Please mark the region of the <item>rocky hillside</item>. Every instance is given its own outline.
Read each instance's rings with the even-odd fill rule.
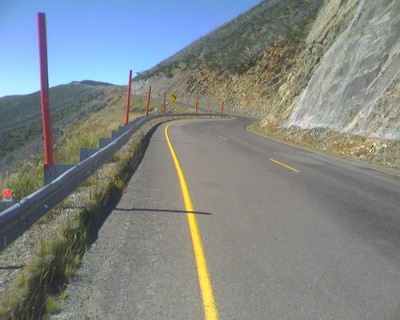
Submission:
[[[387,139],[400,139],[400,2],[396,0],[374,1],[347,1],[347,5],[351,4],[354,8],[351,15],[351,20],[347,22],[344,30],[332,44],[321,60],[288,121],[287,125],[296,125],[304,128],[327,127],[335,130],[379,137]],[[338,19],[342,15],[343,1],[331,1],[326,3],[319,16],[318,21],[307,39],[308,43],[319,41],[320,33],[328,27],[327,23],[331,19]]]
[[[150,84],[155,95],[177,90],[179,97],[186,102],[200,95],[202,103],[215,104],[222,100],[231,110],[261,117],[263,126],[296,127],[308,129],[321,128],[370,137],[400,140],[400,2],[396,0],[368,1],[364,0],[291,0],[274,1],[270,0],[261,3],[235,20],[221,27],[133,80],[133,89],[144,95]]]

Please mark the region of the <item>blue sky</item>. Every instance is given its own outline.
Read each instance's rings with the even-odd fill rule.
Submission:
[[[48,52],[49,82],[50,86],[88,79],[126,85],[129,69],[133,69],[133,75],[150,68],[221,25],[233,19],[261,2],[261,0],[194,0],[75,0],[61,1],[49,0],[0,0],[0,96],[31,93],[40,90],[36,16],[38,11],[46,14]]]

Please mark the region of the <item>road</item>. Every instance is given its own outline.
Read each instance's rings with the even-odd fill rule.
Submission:
[[[188,120],[175,122],[168,127],[168,134],[187,185],[187,194],[183,193],[165,134],[165,124],[159,127],[153,135],[143,160],[113,211],[100,229],[97,240],[86,255],[76,280],[71,283],[69,290],[70,296],[63,307],[63,318],[86,316],[92,319],[203,319],[205,310],[209,307],[199,275],[198,253],[194,254],[193,232],[188,223],[188,216],[195,216],[209,280],[208,285],[220,319],[400,319],[400,173],[344,160],[316,153],[252,134],[245,129],[252,121],[243,117],[232,120]],[[187,214],[184,200],[191,199],[193,213]]]

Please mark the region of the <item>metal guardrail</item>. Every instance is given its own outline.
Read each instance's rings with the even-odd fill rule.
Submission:
[[[41,189],[28,196],[4,211],[0,213],[0,252],[21,235],[40,218],[58,204],[70,194],[102,165],[108,161],[119,149],[127,143],[132,135],[140,129],[143,125],[151,120],[159,118],[193,117],[200,116],[214,116],[217,114],[197,114],[190,113],[186,114],[161,114],[138,118],[124,127],[116,137],[110,139],[108,144],[78,164],[72,167]]]

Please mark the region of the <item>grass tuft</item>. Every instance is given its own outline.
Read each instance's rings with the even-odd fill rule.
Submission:
[[[4,179],[2,185],[0,183],[0,189],[9,188],[13,190],[13,195],[14,201],[18,201],[30,194],[39,189],[43,186],[43,161],[38,158],[32,156],[25,161],[20,163],[20,168],[17,172]]]
[[[63,227],[57,237],[43,239],[37,248],[34,256],[27,266],[17,278],[15,284],[15,290],[3,301],[0,315],[2,319],[40,319],[51,313],[56,312],[60,309],[57,296],[65,289],[65,285],[75,272],[79,264],[79,257],[85,252],[87,240],[87,213],[83,212],[72,224]]]

